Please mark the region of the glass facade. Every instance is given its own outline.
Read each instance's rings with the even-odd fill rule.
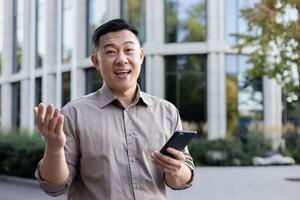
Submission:
[[[178,56],[165,56],[165,90],[166,94],[165,95],[166,99],[173,103],[179,110],[183,123],[193,124],[201,132],[201,126],[205,124],[207,119],[206,114],[206,85],[207,87],[206,78],[206,60],[207,60],[205,55],[182,55]]]
[[[21,128],[20,127],[20,120],[21,102],[21,86],[20,82],[14,82],[16,83],[12,83],[12,116],[12,128],[17,129]]]
[[[206,0],[188,0],[190,1],[182,0],[165,0],[165,43],[188,42],[195,42],[204,41],[206,36]]]
[[[62,106],[63,106],[69,102],[71,98],[70,99],[71,93],[71,76],[70,72],[66,72],[62,73],[62,100],[61,98]]]
[[[85,90],[85,94],[88,94],[96,91],[102,86],[103,82],[99,72],[93,67],[92,67],[85,69],[85,83],[86,87]]]
[[[13,65],[13,73],[16,73],[20,71],[21,70],[22,62],[22,51],[24,32],[23,18],[24,6],[24,1],[22,0],[14,0],[14,31],[15,29],[14,36],[14,56],[13,60],[14,64]]]
[[[87,31],[86,36],[87,34],[87,40],[86,44],[87,44],[86,56],[89,56],[93,51],[92,37],[95,30],[98,27],[103,23],[106,18],[107,12],[107,0],[88,0],[87,3],[88,4],[87,7]]]
[[[247,78],[246,74],[248,69],[252,66],[247,62],[248,56],[242,55],[226,55],[225,61],[226,65],[226,69],[227,103],[227,134],[232,137],[238,136],[243,138],[248,131],[250,126],[255,126],[262,122],[263,118],[263,104],[262,81],[261,79],[255,79],[257,80]]]
[[[245,8],[253,7],[256,3],[260,2],[260,0],[225,0],[224,4],[225,16],[224,21],[225,19],[224,25],[225,23],[224,29],[225,27],[225,38],[228,43],[232,45],[236,44],[237,43],[237,39],[236,38],[233,34],[240,34],[245,33],[250,34],[247,30],[247,24],[245,20],[241,17],[241,10]]]
[[[45,17],[46,11],[46,0],[36,0],[36,68],[39,68],[43,66],[44,64],[45,59],[45,55],[46,43],[45,45],[46,39],[46,21]]]
[[[43,78],[39,77],[35,79],[35,105],[37,105],[42,102],[42,79]]]
[[[145,0],[121,0],[121,14],[122,18],[126,19],[129,23],[133,25],[138,29],[141,42],[145,42],[146,36],[146,30],[145,32],[146,23],[145,16],[146,18]]]
[[[62,15],[62,54],[62,63],[66,64],[70,63],[70,62],[72,58],[72,47],[74,31],[74,27],[73,7],[73,2],[75,1],[69,0],[62,0],[62,6],[63,10]]]

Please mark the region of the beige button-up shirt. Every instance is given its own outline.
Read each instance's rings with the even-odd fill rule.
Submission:
[[[101,89],[96,92],[69,103],[62,109],[62,113],[65,117],[64,130],[67,139],[65,147],[66,160],[70,171],[70,175],[66,183],[62,185],[54,185],[40,178],[38,169],[37,168],[36,175],[43,190],[54,197],[69,189],[68,195],[68,199],[77,200],[159,200],[166,199],[166,191],[163,173],[155,166],[151,159],[150,153],[154,150],[160,150],[167,140],[175,130],[181,129],[181,123],[178,111],[172,104],[162,99],[144,93],[138,88],[136,98],[133,104],[127,108],[123,108],[107,86],[104,85]],[[186,148],[185,152],[186,158],[185,164],[193,171],[194,167],[193,162]],[[191,186],[192,179],[181,188],[184,189]]]

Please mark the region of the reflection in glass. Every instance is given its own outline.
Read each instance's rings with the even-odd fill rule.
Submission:
[[[251,69],[251,65],[247,61],[248,57],[243,55],[226,55],[225,59],[227,72],[227,78],[226,82],[227,86],[227,132],[229,136],[233,137],[237,136],[244,137],[247,132],[248,128],[252,125],[256,125],[263,120],[263,102],[262,83],[262,79],[251,79],[246,76],[247,70]]]
[[[21,70],[22,60],[22,55],[23,37],[23,30],[24,32],[23,23],[23,6],[24,8],[23,0],[14,0],[14,10],[16,17],[15,21],[14,22],[14,30],[16,31],[14,41],[14,56],[13,63],[14,61],[13,69],[13,73],[16,73],[20,71]]]
[[[85,84],[86,82],[85,94],[88,94],[96,91],[102,86],[103,82],[99,72],[93,67],[92,67],[85,70]]]
[[[12,83],[12,117],[12,126],[15,130],[16,129],[20,128],[20,120],[21,102],[21,86],[20,82],[14,82],[16,83]]]
[[[88,56],[93,52],[92,37],[95,30],[98,27],[102,24],[103,24],[107,14],[106,12],[107,10],[107,0],[88,0],[87,3],[88,3],[87,8],[88,8],[87,15],[87,26],[88,24],[87,31],[87,47],[86,56]]]
[[[71,89],[70,87],[71,81],[70,72],[65,72],[63,73],[62,74],[62,106],[63,106],[69,102],[70,100],[71,93]]]
[[[166,99],[173,103],[179,110],[184,123],[193,124],[195,129],[200,130],[202,125],[206,122],[206,69],[206,56],[202,55],[182,55],[178,56],[165,56],[166,82],[165,87],[166,95]]]
[[[236,37],[232,35],[239,33],[237,34],[247,33],[247,24],[245,20],[241,16],[241,10],[246,8],[253,7],[254,7],[256,3],[260,2],[260,0],[225,0],[224,6],[225,12],[225,19],[224,17],[225,23],[225,36],[226,40],[228,43],[233,45],[237,43]]]
[[[184,42],[189,42],[204,41],[206,36],[205,37],[206,29],[206,0],[188,0],[190,1],[182,0],[165,0],[165,43]]]
[[[45,39],[46,33],[45,15],[46,11],[46,1],[44,0],[37,0],[36,3],[36,68],[39,68],[43,66],[44,64],[45,55],[45,51],[46,45],[45,47],[46,37]]]
[[[43,78],[39,77],[35,79],[35,105],[38,105],[41,101],[42,103],[42,79]]]
[[[127,21],[138,29],[141,42],[145,42],[146,35],[145,34],[146,21],[145,18],[146,14],[145,7],[145,0],[123,0],[121,5],[122,7],[121,14],[122,18],[127,20]]]
[[[62,63],[70,63],[70,62],[72,58],[72,46],[74,32],[73,34],[74,27],[73,24],[73,9],[72,5],[73,1],[71,0],[62,0],[63,9],[62,20]]]

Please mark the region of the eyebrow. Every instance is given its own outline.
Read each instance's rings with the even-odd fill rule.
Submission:
[[[108,43],[106,44],[105,44],[103,48],[111,47],[115,47],[116,45],[112,43]],[[127,41],[122,44],[136,44],[132,41]]]

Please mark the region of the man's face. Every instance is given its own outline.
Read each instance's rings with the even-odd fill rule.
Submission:
[[[102,77],[109,88],[114,92],[118,92],[135,91],[137,80],[140,73],[141,66],[144,57],[144,53],[140,46],[137,38],[131,31],[127,30],[124,30],[116,32],[111,32],[101,36],[99,41],[100,45],[95,55],[92,56],[92,60],[97,70],[100,71]]]

